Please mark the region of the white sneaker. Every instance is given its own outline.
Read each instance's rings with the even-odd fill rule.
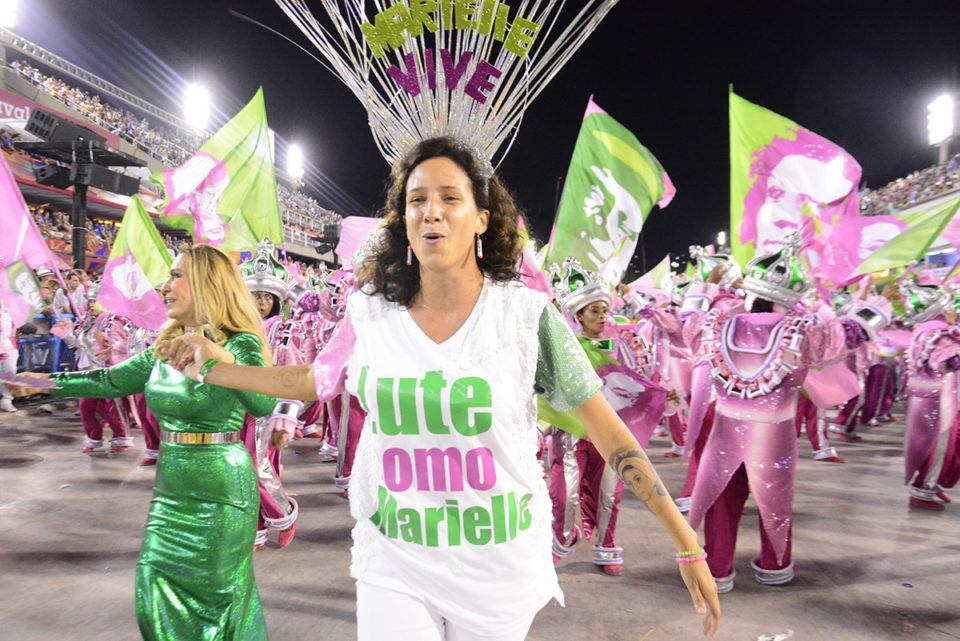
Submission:
[[[48,403],[38,406],[39,410],[46,413],[52,413],[55,409],[53,405]]]
[[[7,398],[3,398],[0,402],[0,410],[7,412],[13,412],[17,411],[13,404],[11,399]]]

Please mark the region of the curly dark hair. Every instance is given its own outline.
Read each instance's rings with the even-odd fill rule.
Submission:
[[[358,287],[371,294],[379,294],[389,301],[408,306],[420,290],[420,265],[414,256],[412,265],[406,265],[408,242],[404,218],[406,203],[406,185],[411,172],[421,163],[432,158],[445,157],[456,163],[469,177],[475,202],[478,208],[490,211],[487,229],[481,236],[484,250],[482,258],[477,258],[478,267],[484,275],[496,281],[516,280],[520,277],[516,267],[522,248],[519,225],[523,215],[513,198],[497,176],[485,177],[482,163],[471,149],[453,137],[438,137],[423,141],[410,151],[405,158],[392,169],[385,203],[378,214],[385,220],[371,251],[364,260],[358,272]]]

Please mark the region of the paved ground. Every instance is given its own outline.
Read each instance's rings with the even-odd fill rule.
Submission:
[[[795,511],[794,556],[800,575],[789,587],[761,587],[753,581],[749,563],[759,549],[756,509],[750,502],[742,524],[736,566],[740,577],[735,590],[721,599],[724,612],[719,638],[753,641],[792,631],[794,640],[960,640],[960,500],[941,514],[909,510],[902,480],[902,422],[866,430],[863,443],[838,446],[849,462],[843,465],[812,462],[808,442],[802,440]],[[15,641],[125,641],[139,638],[134,615],[134,570],[153,481],[153,469],[138,467],[143,443],[123,454],[81,455],[82,431],[73,406],[63,402],[54,414],[40,414],[37,403],[18,402],[25,410],[0,416],[0,639]],[[351,523],[344,498],[332,487],[332,465],[318,463],[316,441],[300,440],[285,454],[287,488],[298,495],[302,511],[295,542],[282,550],[273,541],[255,554],[256,572],[272,641],[307,639],[342,640],[354,638],[354,586],[347,573]],[[626,551],[626,571],[621,578],[606,577],[593,568],[586,545],[558,567],[568,607],[548,606],[538,616],[529,637],[530,641],[616,639],[673,641],[699,638],[699,624],[674,567],[668,541],[638,499],[625,496],[617,538]],[[666,443],[662,438],[651,443],[650,454],[671,490],[680,489],[683,471],[678,459],[665,459]]]

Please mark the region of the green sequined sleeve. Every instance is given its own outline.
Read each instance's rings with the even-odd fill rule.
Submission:
[[[537,367],[535,379],[535,389],[538,394],[543,394],[552,407],[561,412],[578,407],[600,390],[602,384],[575,335],[557,309],[551,304],[547,304],[540,317],[538,334],[539,344]]]
[[[60,387],[60,389],[50,389],[51,397],[112,398],[127,396],[143,392],[155,363],[152,347],[142,353],[112,367],[83,371],[55,373],[50,376]]]
[[[236,364],[248,366],[264,367],[264,363],[260,340],[256,335],[247,333],[233,335],[223,346],[236,356]],[[257,393],[238,390],[234,392],[241,403],[250,414],[256,417],[260,417],[272,412],[277,402],[275,398]]]

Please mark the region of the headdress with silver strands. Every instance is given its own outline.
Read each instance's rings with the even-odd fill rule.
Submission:
[[[559,22],[567,0],[514,0],[508,4],[502,0],[402,0],[390,3],[383,0],[319,0],[330,22],[322,25],[301,0],[275,0],[318,50],[325,66],[345,83],[365,107],[377,148],[392,166],[421,141],[445,135],[460,139],[478,156],[488,178],[493,174],[492,158],[515,133],[527,108],[619,0],[583,0],[567,11],[575,14],[565,27]]]

